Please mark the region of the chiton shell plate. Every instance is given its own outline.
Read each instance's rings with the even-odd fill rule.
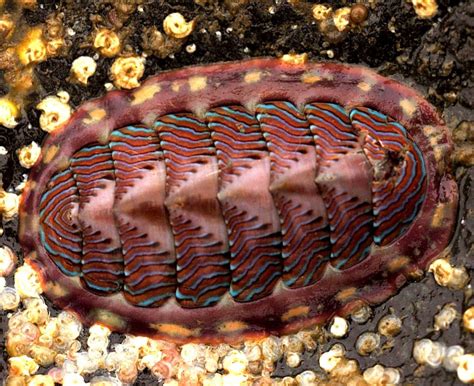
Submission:
[[[20,240],[28,261],[41,273],[45,294],[58,306],[76,312],[85,323],[101,322],[116,330],[178,341],[233,341],[252,336],[288,333],[324,321],[336,313],[344,315],[362,303],[374,304],[383,301],[399,289],[411,274],[423,269],[448,246],[455,224],[458,195],[449,167],[452,145],[448,130],[432,106],[413,89],[361,67],[330,63],[293,64],[277,59],[258,59],[188,68],[158,74],[133,91],[114,91],[80,106],[64,128],[49,135],[23,193],[20,214]]]

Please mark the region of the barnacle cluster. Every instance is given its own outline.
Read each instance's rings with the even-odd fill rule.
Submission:
[[[330,34],[332,30],[334,30],[340,33],[349,30],[349,29],[365,22],[368,17],[369,12],[367,6],[361,3],[354,4],[350,7],[347,6],[335,9],[327,5],[317,3],[312,8],[312,16],[319,24],[320,29],[324,33]]]
[[[420,367],[427,366],[433,368],[443,367],[447,371],[452,372],[456,372],[458,379],[465,383],[470,383],[474,382],[474,355],[470,353],[465,353],[465,349],[459,345],[448,346],[443,342],[425,338],[415,342],[413,348],[413,357]],[[463,290],[468,284],[469,280],[469,276],[464,266],[457,267],[450,264],[448,260],[442,258],[434,261],[431,265],[429,269],[433,274],[435,280],[440,286],[447,287],[452,290]],[[436,331],[449,329],[450,327],[460,317],[455,303],[447,303],[441,307],[434,317],[433,329]],[[462,323],[466,331],[470,332],[474,332],[474,307],[467,308],[462,316]]]

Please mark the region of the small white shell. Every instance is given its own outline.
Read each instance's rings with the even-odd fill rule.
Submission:
[[[286,358],[286,362],[289,367],[294,368],[298,367],[300,364],[302,359],[300,354],[295,352],[291,352],[287,354]]]
[[[344,347],[340,344],[334,344],[328,352],[322,353],[319,359],[319,364],[322,369],[329,373],[337,366],[345,355],[345,351]]]
[[[38,159],[41,153],[41,147],[37,143],[33,141],[30,145],[25,146],[21,148],[17,151],[18,158],[21,166],[28,169],[34,165]]]
[[[15,267],[16,264],[18,259],[16,255],[13,251],[12,249],[7,246],[4,246],[0,247],[0,276],[6,276],[10,275]]]
[[[27,263],[17,269],[14,276],[15,280],[15,287],[19,295],[22,299],[27,298],[34,298],[39,296],[43,292],[41,286],[40,279],[37,273],[33,267]]]
[[[3,310],[15,310],[19,305],[20,301],[20,297],[15,289],[11,287],[5,287],[1,293],[0,291],[0,309]]]
[[[463,327],[468,331],[472,333],[474,333],[474,306],[469,308],[464,312],[463,317]]]
[[[416,13],[420,18],[430,18],[434,16],[437,12],[438,6],[436,0],[411,0],[412,3]]]
[[[435,315],[434,320],[434,328],[436,331],[448,329],[454,320],[457,318],[458,314],[456,309],[456,305],[452,303],[448,303],[443,306],[439,312]]]
[[[194,28],[195,22],[194,20],[190,22],[186,21],[182,14],[178,13],[171,13],[164,19],[163,24],[163,28],[166,34],[174,38],[181,39],[186,37],[191,34]]]
[[[243,352],[236,350],[232,350],[225,356],[222,362],[223,368],[226,371],[231,374],[238,375],[244,373],[247,368],[248,364],[247,358]]]
[[[140,84],[139,79],[143,76],[145,68],[145,60],[143,57],[133,56],[128,57],[120,57],[116,59],[112,65],[111,70],[111,77],[116,87],[126,89],[131,89],[139,86]]]
[[[359,324],[363,324],[367,322],[371,316],[372,312],[371,308],[367,305],[362,305],[362,306],[355,310],[351,313],[351,319],[355,322]]]
[[[426,364],[434,368],[439,367],[442,363],[446,354],[446,346],[442,343],[438,342],[434,342],[428,339],[424,339],[415,342],[413,350],[413,356],[417,363],[422,364]]]
[[[368,355],[380,347],[380,337],[378,334],[371,332],[363,332],[358,338],[356,342],[356,349],[359,354],[364,356]]]
[[[464,355],[464,348],[458,345],[454,345],[456,346],[451,346],[447,348],[446,353],[446,355],[443,361],[443,367],[448,371],[456,371],[459,365],[459,362],[462,355]]]
[[[95,73],[97,66],[96,62],[92,57],[86,56],[77,57],[73,62],[71,66],[71,73],[74,79],[83,85],[87,85],[89,78]]]
[[[7,192],[0,187],[0,213],[5,221],[8,221],[12,219],[17,215],[19,206],[19,196],[13,193]]]
[[[348,333],[349,329],[349,324],[346,319],[342,318],[343,317],[335,316],[330,324],[329,331],[332,336],[338,338],[344,337]]]
[[[20,114],[18,106],[12,101],[3,96],[0,100],[0,124],[8,128],[13,128],[18,125],[17,119]]]
[[[393,337],[399,334],[401,330],[402,326],[402,320],[397,316],[393,314],[383,316],[378,323],[378,332],[382,335],[388,337]]]
[[[466,383],[470,383],[474,382],[474,354],[465,354],[467,355],[462,355],[459,359],[459,364],[457,369],[457,373],[458,377],[462,382]]]
[[[43,111],[40,117],[40,125],[41,129],[49,133],[62,127],[69,119],[72,113],[72,109],[68,104],[63,102],[60,97],[56,96],[48,96],[39,103],[36,108]]]

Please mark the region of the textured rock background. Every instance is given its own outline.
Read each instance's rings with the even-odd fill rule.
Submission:
[[[143,34],[145,29],[154,25],[161,29],[163,19],[171,12],[180,12],[189,20],[195,18],[197,24],[192,34],[179,45],[173,48],[174,54],[163,58],[148,56],[146,63],[145,77],[163,70],[197,64],[264,56],[280,56],[287,53],[308,53],[310,60],[335,61],[361,64],[374,68],[383,75],[394,77],[420,90],[443,114],[450,129],[455,130],[463,120],[471,123],[464,126],[473,131],[474,77],[472,70],[474,59],[474,3],[451,0],[438,0],[438,13],[430,20],[417,19],[412,4],[402,0],[387,0],[376,2],[370,7],[368,20],[361,26],[342,32],[335,30],[321,32],[311,13],[312,2],[275,0],[231,1],[204,0],[158,1],[142,1],[140,7],[125,18],[120,18],[109,1],[63,1],[39,0],[37,6],[24,12],[19,22],[25,28],[41,23],[54,12],[61,15],[65,29],[73,32],[66,35],[68,50],[64,55],[50,59],[36,66],[37,86],[33,94],[27,97],[24,112],[19,125],[15,129],[0,128],[0,145],[8,149],[8,154],[0,156],[0,172],[4,190],[18,186],[27,170],[20,167],[15,150],[34,141],[41,143],[45,133],[39,129],[39,111],[33,107],[44,97],[65,89],[70,95],[73,107],[105,92],[104,83],[110,82],[108,71],[114,59],[99,57],[96,74],[90,78],[88,87],[74,85],[67,80],[72,61],[80,55],[94,56],[95,52],[89,44],[94,25],[107,25],[121,23],[131,52],[141,53],[143,49]],[[468,292],[454,291],[437,286],[430,273],[420,281],[410,284],[384,304],[374,308],[373,317],[363,326],[352,323],[349,337],[340,340],[348,351],[348,357],[357,359],[362,369],[378,364],[402,369],[405,384],[428,385],[459,385],[455,374],[441,369],[418,369],[412,356],[413,342],[424,337],[442,341],[448,345],[461,344],[469,352],[474,352],[474,338],[457,321],[445,332],[433,332],[433,317],[443,304],[454,302],[460,313],[474,303]],[[459,226],[453,245],[453,262],[468,267],[473,278],[474,202],[474,169],[458,165],[456,171],[462,196]],[[361,358],[354,348],[357,337],[364,331],[376,331],[377,322],[391,307],[403,321],[403,331],[395,340],[394,347],[377,355]],[[296,374],[306,369],[318,369],[317,359],[321,350],[327,350],[327,344],[314,353],[307,353],[301,367],[291,370],[282,363],[278,366],[275,376]],[[0,239],[0,245],[8,245],[21,255],[17,239],[17,221],[2,224],[4,232]],[[7,315],[0,313],[0,349],[3,353],[3,334],[7,321]],[[145,372],[139,376],[136,385],[148,385],[157,381]],[[5,353],[0,360],[0,381],[7,377]],[[8,92],[4,71],[0,70],[0,95]],[[351,1],[325,1],[334,9],[352,4]],[[185,46],[196,45],[196,52],[188,53]],[[116,3],[135,6],[131,1]],[[110,341],[119,340],[115,335]]]

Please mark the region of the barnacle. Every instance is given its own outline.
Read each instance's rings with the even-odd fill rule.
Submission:
[[[16,290],[14,288],[10,287],[5,287],[0,293],[0,310],[13,310],[17,308],[20,302],[20,297]]]
[[[380,319],[377,326],[379,334],[389,337],[397,336],[400,332],[402,327],[402,320],[397,316],[393,314],[388,314],[390,315],[386,315]]]
[[[96,32],[93,44],[93,47],[98,50],[100,54],[106,57],[113,57],[119,54],[121,47],[121,42],[119,37],[114,31],[106,29],[102,29]]]
[[[64,101],[64,99],[58,96],[48,96],[39,103],[36,108],[43,111],[40,117],[40,126],[43,130],[47,132],[51,132],[60,128],[68,121],[71,115],[72,110],[68,103]]]
[[[7,246],[1,246],[0,249],[0,276],[6,276],[10,275],[14,268],[18,259],[16,255],[13,251],[12,249]]]
[[[445,357],[443,360],[443,367],[448,371],[456,371],[459,365],[460,360],[461,358],[464,354],[464,348],[458,345],[453,345],[455,346],[450,346],[447,348]]]
[[[416,14],[421,18],[430,18],[434,16],[437,12],[438,6],[436,0],[411,0],[415,10]]]
[[[111,68],[111,77],[116,87],[127,89],[131,89],[139,86],[140,84],[139,79],[143,76],[145,67],[145,59],[141,57],[135,56],[129,57],[121,57],[115,60]]]
[[[337,9],[334,13],[333,20],[336,27],[340,32],[344,31],[349,25],[350,24],[350,20],[351,8],[347,7]]]
[[[39,365],[31,358],[25,355],[21,356],[8,358],[8,360],[10,367],[10,373],[13,375],[23,375],[27,376],[30,375],[35,374],[38,369],[39,369]]]
[[[195,24],[194,20],[187,22],[183,15],[179,13],[171,13],[164,19],[163,24],[163,28],[166,34],[174,38],[181,39],[186,37],[191,34],[194,28]]]
[[[240,351],[236,350],[231,350],[223,359],[222,364],[224,370],[231,374],[237,375],[244,373],[248,365],[248,361],[244,353]]]
[[[42,293],[42,289],[39,277],[37,272],[30,264],[26,263],[20,267],[16,270],[15,275],[15,287],[18,293],[21,298],[33,298],[38,296]]]
[[[442,286],[446,286],[452,289],[463,289],[468,282],[469,277],[464,267],[453,267],[449,262],[444,259],[437,259],[429,266],[429,271],[432,272],[437,283]]]
[[[47,56],[46,44],[45,43],[42,36],[43,33],[41,28],[33,28],[26,34],[24,38],[17,46],[17,54],[20,61],[24,66],[28,65],[32,63],[38,63],[46,60]]]
[[[449,328],[452,323],[457,317],[458,315],[455,304],[451,303],[447,303],[449,304],[444,305],[440,311],[435,315],[434,320],[434,329],[438,331],[439,330],[445,330]]]
[[[380,337],[378,334],[371,332],[363,332],[358,338],[356,342],[356,349],[359,354],[363,356],[368,355],[380,347]]]
[[[87,85],[89,77],[90,77],[96,72],[97,65],[94,59],[88,56],[83,56],[76,58],[73,62],[71,66],[71,73],[74,79],[83,85]]]
[[[463,325],[466,330],[470,332],[474,332],[474,307],[469,307],[465,312],[464,310],[463,319]]]
[[[12,20],[10,16],[7,14],[3,14],[5,15],[0,16],[0,42],[4,41],[8,41],[13,34],[13,33],[15,29],[15,25]]]
[[[344,347],[340,344],[336,344],[331,347],[329,351],[322,353],[319,358],[319,364],[322,369],[329,373],[334,370],[345,356],[345,351]]]
[[[349,329],[349,324],[346,319],[345,319],[341,317],[338,316],[334,317],[329,327],[329,331],[333,337],[342,337],[346,335],[348,333]]]
[[[13,193],[7,192],[0,187],[0,213],[6,221],[10,220],[18,213],[19,203],[19,196]]]
[[[457,371],[458,378],[463,382],[466,383],[470,383],[474,382],[474,354],[465,354],[460,357],[458,366]]]
[[[11,100],[6,97],[0,97],[0,124],[8,128],[14,128],[18,123],[16,119],[19,118],[19,109],[17,105]]]
[[[431,341],[430,339],[423,339],[415,342],[413,350],[413,356],[416,362],[420,364],[426,364],[434,368],[439,367],[442,363],[445,357],[446,353],[446,347],[443,343]]]
[[[312,14],[315,20],[320,21],[322,21],[328,18],[332,12],[332,11],[331,7],[321,4],[315,4],[312,9]]]
[[[37,143],[33,141],[30,145],[24,146],[17,151],[18,158],[21,165],[25,168],[31,168],[35,164],[39,157],[41,153],[41,148]]]
[[[397,369],[393,368],[386,368],[379,364],[372,367],[368,368],[364,371],[363,376],[364,380],[370,385],[394,385],[398,384],[401,378],[401,374]]]

